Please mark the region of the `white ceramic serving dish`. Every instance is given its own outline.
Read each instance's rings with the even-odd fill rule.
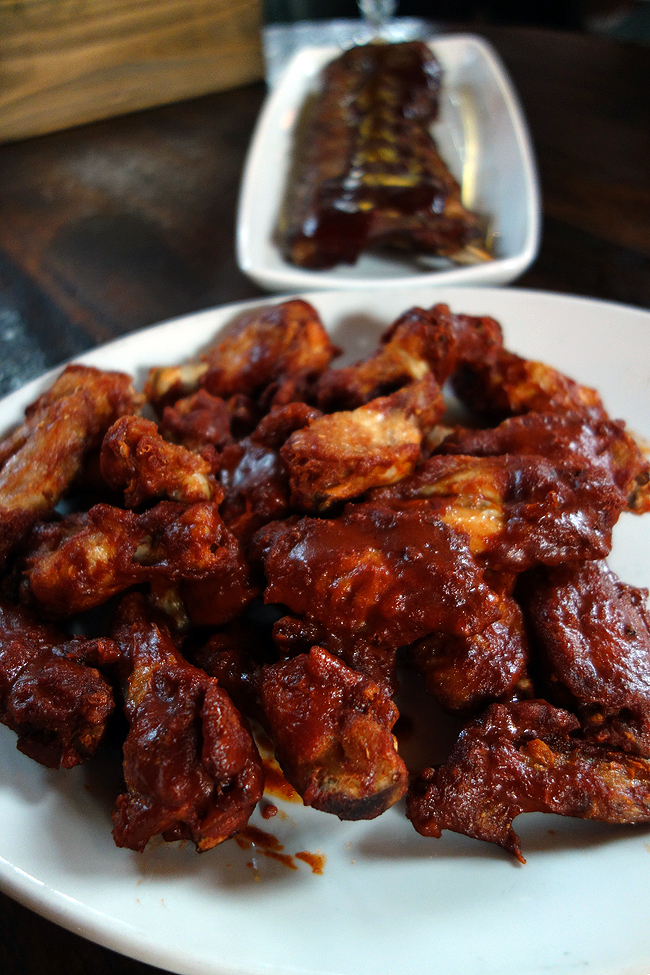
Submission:
[[[335,47],[302,49],[292,58],[275,89],[271,92],[260,115],[247,157],[240,192],[236,246],[239,266],[254,282],[271,291],[334,289],[398,288],[407,285],[422,286],[504,284],[516,279],[536,258],[540,232],[540,204],[535,162],[527,128],[516,94],[504,68],[491,46],[483,38],[454,34],[433,39],[430,46],[445,69],[439,119],[433,131],[443,157],[463,188],[467,205],[488,217],[494,240],[495,260],[485,263],[434,270],[423,258],[364,254],[354,266],[341,265],[329,271],[308,271],[285,262],[274,240],[278,212],[285,189],[292,148],[294,124],[307,93],[314,88],[323,65],[339,53]]]
[[[241,849],[234,840],[199,856],[191,844],[152,844],[142,855],[115,847],[111,834],[111,807],[120,788],[119,766],[99,759],[71,771],[48,771],[16,751],[14,734],[0,726],[0,889],[50,919],[109,948],[183,975],[477,975],[646,975],[650,969],[650,828],[614,827],[538,814],[518,817],[515,824],[528,863],[523,866],[495,846],[445,832],[440,840],[421,838],[406,820],[402,803],[371,822],[349,822],[270,796],[280,812],[269,821],[256,812],[253,823],[276,836],[291,865],[266,857],[263,846]],[[370,352],[384,327],[407,307],[446,301],[454,311],[495,316],[502,323],[508,348],[525,356],[547,361],[585,384],[599,388],[611,416],[626,418],[631,428],[650,441],[650,313],[618,305],[513,289],[488,288],[394,289],[389,292],[325,292],[308,296],[350,361]],[[131,334],[83,356],[81,361],[103,368],[129,370],[141,384],[151,366],[181,362],[206,345],[247,304],[209,310]],[[623,515],[617,527],[610,565],[630,584],[650,586],[650,516]],[[53,379],[51,373],[0,401],[0,431],[20,420],[24,407]],[[325,858],[322,875],[294,857],[301,850]],[[420,762],[431,761],[437,745],[422,735]],[[426,728],[421,712],[408,712]]]

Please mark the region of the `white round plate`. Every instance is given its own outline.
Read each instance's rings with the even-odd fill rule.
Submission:
[[[199,856],[191,844],[154,844],[140,855],[113,846],[110,812],[119,786],[119,770],[101,758],[73,771],[47,771],[16,751],[14,734],[0,727],[0,887],[10,895],[59,924],[115,950],[182,975],[478,975],[646,975],[650,969],[650,830],[613,827],[543,815],[520,816],[515,823],[527,861],[523,866],[496,847],[445,832],[440,840],[424,839],[406,821],[402,804],[372,822],[348,823],[272,796],[280,812],[269,821],[256,814],[254,824],[276,837],[286,861],[267,856],[264,846],[242,849],[234,840]],[[309,296],[350,360],[370,351],[382,329],[407,307],[445,301],[457,312],[494,315],[503,325],[507,347],[525,356],[544,360],[600,391],[612,416],[624,418],[635,431],[650,440],[650,313],[613,304],[516,290],[458,288],[359,293],[326,292]],[[132,334],[82,357],[89,365],[130,370],[141,380],[150,366],[177,362],[191,356],[242,308],[258,302],[209,310]],[[650,585],[650,519],[625,515],[618,526],[611,564],[626,582]],[[0,427],[8,428],[49,380],[46,376],[0,402]],[[302,851],[325,858],[320,875],[294,855]],[[434,754],[435,742],[422,743],[427,754]]]

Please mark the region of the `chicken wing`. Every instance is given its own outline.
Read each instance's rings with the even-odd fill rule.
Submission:
[[[579,463],[554,464],[537,455],[526,456],[506,455],[483,457],[449,455],[430,457],[410,476],[391,487],[369,492],[370,499],[397,505],[416,502],[429,507],[444,522],[467,536],[472,551],[483,563],[495,570],[520,572],[537,564],[557,564],[564,561],[606,557],[611,548],[612,529],[625,505],[625,499],[608,475]]]
[[[520,588],[520,594],[541,661],[542,675],[552,700],[576,713],[590,739],[650,758],[650,617],[647,604],[648,592],[622,583],[604,561],[590,561],[536,572]]]
[[[336,657],[319,647],[314,647],[307,653],[263,668],[260,690],[261,700],[275,745],[276,757],[287,779],[308,806],[337,815],[342,820],[373,819],[405,795],[408,783],[408,772],[397,752],[397,742],[391,732],[399,713],[384,688],[349,668]]]
[[[267,406],[275,402],[280,405],[294,399],[300,399],[308,386],[329,364],[339,350],[331,341],[314,308],[304,300],[292,299],[277,305],[265,306],[240,315],[223,338],[202,355],[200,363],[151,370],[146,390],[148,398],[159,407],[203,388],[213,395],[227,399],[236,394],[244,394],[256,399],[263,398]]]
[[[462,363],[489,363],[495,360],[502,346],[501,328],[492,318],[453,314],[447,305],[438,304],[427,310],[417,307],[409,309],[398,318],[383,335],[377,352],[371,358],[343,368],[330,368],[321,375],[317,383],[319,408],[328,411],[353,409],[379,396],[388,394],[412,381],[421,379],[430,372],[441,387]]]
[[[225,527],[214,502],[186,504],[164,501],[141,514],[103,504],[92,507],[84,520],[70,519],[60,522],[58,538],[55,529],[49,531],[42,548],[26,557],[24,598],[35,602],[43,613],[53,618],[70,616],[101,604],[126,588],[160,578],[177,582],[187,598],[191,616],[189,593],[202,584],[209,585],[215,626],[242,611],[256,593],[249,582],[249,569],[236,539]]]
[[[217,681],[183,659],[166,629],[149,618],[142,595],[133,593],[122,601],[113,634],[122,651],[121,670],[125,712],[130,726],[124,746],[124,768],[125,792],[118,797],[113,817],[115,844],[141,852],[152,837],[161,834],[166,841],[190,839],[199,851],[209,850],[244,828],[263,791],[264,774],[260,757],[246,723]]]
[[[258,537],[267,581],[264,602],[284,605],[292,613],[323,627],[337,639],[355,644],[358,639],[380,650],[393,651],[439,629],[451,633],[476,633],[501,616],[495,594],[490,590],[463,537],[422,508],[398,511],[382,505],[348,504],[340,517],[330,519],[304,518],[278,533],[270,526],[272,541],[266,548]]]
[[[17,749],[49,768],[71,768],[85,761],[95,754],[105,734],[108,720],[114,709],[114,699],[111,686],[94,665],[114,663],[118,656],[117,647],[108,639],[69,639],[51,625],[41,623],[24,610],[0,599],[0,721],[18,734]]]
[[[628,509],[639,514],[649,510],[650,463],[622,421],[613,421],[608,418],[591,419],[582,413],[573,411],[551,412],[535,411],[508,418],[496,427],[476,430],[461,428],[448,432],[437,448],[437,452],[481,456],[492,456],[502,454],[539,455],[552,462],[575,462],[597,468],[608,475],[623,495]]]
[[[370,488],[398,481],[413,470],[420,459],[423,432],[433,425],[444,413],[444,403],[439,387],[429,373],[422,379],[386,397],[380,397],[354,410],[325,415],[313,420],[307,427],[292,434],[280,452],[289,469],[292,505],[299,510],[310,512],[325,511],[337,502],[357,497]]]
[[[521,863],[525,862],[512,822],[517,815],[526,812],[546,812],[615,824],[650,823],[650,761],[581,741],[571,735],[580,727],[576,717],[543,701],[521,701],[510,705],[494,704],[462,731],[447,761],[436,769],[425,769],[410,787],[406,813],[417,831],[425,836],[438,837],[446,829],[497,844],[513,854]]]
[[[81,471],[84,460],[93,448],[98,447],[106,430],[122,414],[135,412],[143,400],[134,391],[130,377],[122,373],[104,372],[90,367],[71,365],[55,381],[52,387],[26,409],[24,423],[0,444],[0,457],[4,461],[0,470],[0,564],[6,562],[7,557],[37,519],[42,518],[53,509]]]
[[[147,500],[164,498],[181,502],[215,501],[219,503],[223,498],[223,491],[216,482],[211,463],[199,454],[184,447],[167,442],[161,435],[156,424],[142,417],[124,416],[114,423],[107,432],[102,443],[100,461],[101,475],[114,491],[123,488],[125,505],[130,508],[137,507]]]

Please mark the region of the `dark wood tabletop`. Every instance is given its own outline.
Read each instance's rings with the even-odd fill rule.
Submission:
[[[7,392],[51,366],[117,336],[164,319],[227,302],[261,296],[262,292],[239,271],[233,250],[238,186],[248,143],[266,91],[261,83],[0,147],[0,393]],[[586,35],[527,28],[476,29],[496,47],[518,91],[534,145],[542,190],[543,220],[541,248],[534,265],[512,286],[554,291],[617,301],[650,309],[650,48]],[[0,972],[12,975],[142,975],[155,970],[84,940],[44,920],[0,893]]]

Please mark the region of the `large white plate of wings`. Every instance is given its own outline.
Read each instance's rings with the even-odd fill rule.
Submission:
[[[120,767],[108,754],[70,771],[49,771],[17,752],[13,733],[0,727],[0,886],[10,895],[50,919],[109,948],[183,975],[365,975],[443,972],[447,975],[563,975],[584,970],[596,975],[644,975],[650,968],[647,921],[650,911],[650,827],[613,826],[542,814],[521,815],[514,823],[527,861],[524,866],[498,847],[445,831],[439,840],[418,835],[406,818],[401,802],[373,821],[347,822],[281,798],[272,787],[267,798],[279,812],[270,820],[257,811],[250,822],[268,835],[249,833],[247,844],[231,840],[199,856],[191,843],[151,843],[142,855],[113,845],[110,811],[120,787]],[[598,389],[611,416],[625,419],[631,430],[650,441],[650,313],[614,304],[517,290],[457,289],[311,294],[309,298],[351,362],[370,352],[382,330],[406,308],[448,302],[453,311],[496,317],[503,326],[507,347],[525,357],[545,361],[583,383]],[[166,323],[126,337],[83,356],[84,363],[132,372],[140,384],[151,366],[178,363],[196,354],[243,306],[227,306]],[[616,527],[610,564],[625,582],[649,587],[650,518],[624,513]],[[0,423],[5,430],[20,419],[24,408],[52,380],[50,375],[13,394],[0,403]],[[418,743],[419,761],[432,761],[441,744],[425,738]]]

